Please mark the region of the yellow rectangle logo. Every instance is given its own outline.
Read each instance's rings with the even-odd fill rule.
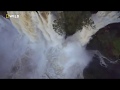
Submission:
[[[6,14],[6,18],[19,18],[19,15],[12,15]]]

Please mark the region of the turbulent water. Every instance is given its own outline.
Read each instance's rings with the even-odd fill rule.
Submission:
[[[66,39],[64,39],[64,35],[60,35],[55,32],[52,26],[53,22],[58,16],[57,12],[34,12],[36,11],[30,12],[32,11],[24,12],[15,12],[11,11],[7,13],[10,14],[15,14],[19,15],[19,18],[10,18],[11,21],[8,20],[0,16],[0,69],[0,78],[84,78],[83,73],[83,71],[88,65],[92,59],[93,54],[89,53],[85,48],[86,44],[90,41],[92,35],[96,33],[99,29],[111,23],[120,22],[119,15],[120,17],[120,13],[116,11],[110,12],[111,11],[104,12],[106,11],[102,11],[92,15],[91,18],[94,22],[94,28],[90,26],[83,26],[82,30],[77,32],[73,35],[69,37]]]

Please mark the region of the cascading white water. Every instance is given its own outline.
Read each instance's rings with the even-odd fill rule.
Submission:
[[[2,17],[0,17],[0,21],[3,23],[0,23],[1,27],[0,34],[0,42],[4,42],[2,43],[0,45],[0,56],[4,54],[6,58],[2,58],[0,61],[2,63],[0,67],[0,73],[2,73],[0,77],[1,78],[9,78],[7,77],[14,78],[84,78],[83,76],[83,72],[84,68],[88,65],[92,58],[90,54],[86,51],[85,46],[89,41],[90,40],[92,35],[96,33],[99,29],[111,23],[120,22],[120,19],[117,18],[120,16],[120,13],[115,11],[111,12],[108,12],[102,11],[92,15],[91,18],[94,22],[95,28],[93,28],[90,26],[83,26],[83,30],[77,32],[73,35],[69,37],[65,40],[63,35],[61,36],[56,33],[53,29],[52,24],[53,24],[53,20],[55,20],[55,15],[51,12],[21,12],[15,12],[11,11],[7,13],[10,14],[17,14],[21,17],[19,19],[11,18],[11,21],[13,24],[17,29],[17,30],[13,27],[9,21]],[[10,34],[8,33],[12,33],[12,37],[7,38]],[[11,42],[7,42],[6,38],[7,39]],[[8,49],[3,49],[1,48],[5,48],[8,47]],[[17,39],[16,37],[20,38],[21,36],[21,39]],[[18,29],[19,33],[17,34],[16,35]],[[17,71],[16,69],[14,70],[13,68],[17,68]],[[13,49],[14,50],[11,50],[11,46]],[[6,40],[4,41],[2,40],[4,39]],[[12,44],[16,45],[12,46]],[[8,51],[10,52],[12,53],[8,53]],[[2,29],[5,28],[6,30]]]

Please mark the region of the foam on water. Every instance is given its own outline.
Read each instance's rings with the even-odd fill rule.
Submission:
[[[57,34],[54,30],[52,26],[53,22],[54,19],[55,21],[55,15],[51,12],[37,12],[33,11],[23,12],[18,12],[8,11],[9,14],[18,14],[20,18],[18,19],[11,18],[11,21],[15,27],[15,29],[12,25],[9,20],[4,19],[6,18],[0,17],[0,29],[1,27],[0,34],[0,46],[0,58],[2,55],[2,59],[0,59],[0,71],[1,75],[0,78],[52,78],[84,78],[83,73],[84,68],[87,67],[92,58],[92,56],[86,51],[85,46],[90,40],[92,35],[96,33],[99,29],[111,23],[120,22],[120,19],[118,19],[119,15],[119,12],[113,11],[115,12],[108,12],[102,11],[92,15],[91,18],[94,22],[94,24],[95,28],[94,28],[90,26],[83,26],[83,30],[77,32],[73,35],[69,37],[66,39],[64,39],[64,35],[61,36]],[[18,68],[16,69],[12,70],[14,69],[12,68]]]

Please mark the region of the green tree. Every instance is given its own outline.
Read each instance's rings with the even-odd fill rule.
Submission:
[[[54,21],[53,27],[54,29],[57,33],[61,34],[65,33],[66,37],[74,34],[76,31],[81,30],[84,25],[88,25],[88,24],[92,25],[93,22],[90,20],[91,12],[89,11],[64,11],[59,13],[59,17]]]

